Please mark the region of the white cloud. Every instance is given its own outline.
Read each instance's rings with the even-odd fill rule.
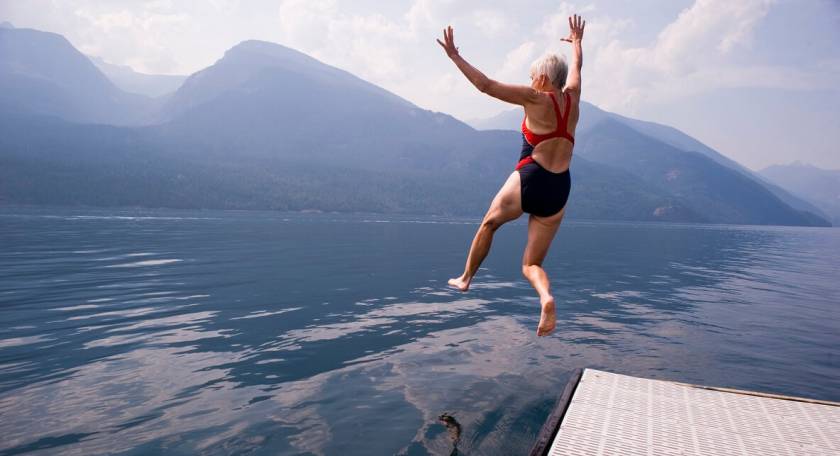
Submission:
[[[697,0],[691,7],[683,11],[675,21],[667,26],[660,34],[652,50],[654,61],[666,69],[685,65],[700,58],[715,58],[727,54],[739,45],[748,46],[754,26],[766,15],[774,0],[741,0],[737,2],[722,0]]]
[[[412,5],[404,16],[408,25],[408,30],[414,34],[419,30],[431,27],[436,29],[441,22],[435,14],[434,4],[441,2],[434,0],[415,0]]]
[[[796,68],[750,58],[751,46],[765,46],[752,38],[773,4],[772,0],[696,0],[667,22],[663,6],[655,6],[661,20],[640,7],[606,3],[600,0],[564,1],[546,8],[532,4],[528,12],[514,1],[458,0],[415,0],[382,8],[372,3],[335,0],[209,0],[126,0],[58,2],[47,0],[6,3],[0,13],[15,24],[64,33],[81,51],[146,72],[189,73],[211,64],[227,49],[244,39],[264,39],[291,46],[393,91],[420,105],[468,118],[511,107],[482,96],[453,68],[435,42],[442,27],[452,23],[458,31],[456,38],[464,56],[478,68],[505,82],[527,83],[528,67],[533,59],[547,50],[570,56],[570,45],[559,40],[568,35],[568,15],[579,13],[587,19],[583,76],[585,97],[603,107],[631,115],[644,108],[727,87],[836,88],[840,69],[836,57],[828,56],[807,67]]]
[[[70,18],[83,26],[77,28],[76,45],[85,54],[100,56],[110,61],[128,65],[141,72],[154,73],[178,72],[180,66],[170,51],[169,39],[173,36],[172,31],[187,25],[191,18],[188,14],[173,11],[171,2],[160,0],[144,2],[140,8],[136,5],[122,6],[118,4],[98,4],[94,2],[81,2],[73,6],[65,5],[64,9],[50,12],[65,19]]]
[[[280,35],[285,44],[303,51],[331,64],[339,66],[375,83],[383,84],[389,81],[405,77],[406,73],[403,60],[403,50],[408,43],[417,39],[417,29],[431,17],[428,2],[420,0],[406,14],[403,21],[394,20],[377,13],[364,15],[345,13],[335,0],[286,0],[279,5]]]
[[[533,41],[526,41],[514,49],[507,53],[500,69],[496,72],[495,77],[500,80],[510,82],[517,82],[522,83],[527,80],[528,72],[530,65],[535,57],[536,43]]]
[[[724,88],[776,88],[808,90],[817,88],[836,88],[839,72],[835,61],[817,62],[813,68],[793,68],[770,64],[744,63],[743,56],[752,48],[755,29],[767,14],[775,0],[743,0],[736,2],[725,0],[696,0],[658,33],[653,41],[646,45],[630,45],[627,36],[637,24],[632,18],[612,17],[590,4],[579,5],[563,2],[514,48],[506,54],[497,70],[493,73],[496,78],[510,82],[524,82],[532,59],[544,52],[558,52],[570,56],[570,45],[560,40],[568,35],[568,17],[574,13],[583,15],[587,21],[584,42],[584,68],[583,75],[585,98],[606,109],[620,111],[631,115],[648,106],[679,101],[688,97]]]
[[[472,17],[473,25],[483,32],[486,36],[491,37],[497,36],[501,32],[511,27],[512,25],[499,10],[492,10],[484,9],[473,12]]]
[[[587,98],[607,109],[619,110],[632,114],[645,104],[677,101],[688,96],[726,87],[790,87],[791,83],[781,75],[790,73],[788,69],[742,64],[735,51],[749,49],[754,29],[769,10],[773,0],[745,0],[734,2],[723,0],[697,0],[694,4],[682,11],[677,18],[663,29],[649,46],[635,47],[627,45],[618,32],[630,26],[631,22],[595,15],[587,23],[584,53],[584,90]],[[800,84],[813,78],[799,79]]]
[[[434,80],[430,86],[431,90],[436,93],[442,95],[447,95],[452,93],[456,88],[458,79],[456,79],[456,75],[452,73],[445,73]]]

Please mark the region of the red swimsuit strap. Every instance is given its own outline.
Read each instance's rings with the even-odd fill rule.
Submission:
[[[571,97],[568,92],[564,92],[566,105],[565,108],[565,113],[563,117],[563,128],[561,137],[566,138],[574,145],[574,137],[567,131],[568,125],[568,121],[570,113],[571,105]]]
[[[522,127],[522,131],[528,143],[534,146],[547,139],[561,137],[569,140],[574,144],[574,138],[566,131],[570,109],[570,97],[568,92],[564,93],[566,105],[565,108],[565,114],[561,116],[560,112],[559,105],[553,92],[549,92],[552,101],[555,114],[557,121],[557,126],[554,132],[546,134],[538,134],[534,133],[528,129],[526,123],[527,115],[523,118]]]

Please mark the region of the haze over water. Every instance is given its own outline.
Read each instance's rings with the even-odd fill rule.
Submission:
[[[447,288],[446,280],[460,272],[478,220],[399,216],[249,212],[2,209],[0,219],[0,454],[348,454],[451,454],[452,436],[436,417],[447,411],[461,424],[460,455],[526,454],[573,368],[590,367],[634,375],[840,401],[840,288],[836,268],[840,252],[840,229],[564,221],[545,263],[558,304],[558,328],[548,339],[535,337],[539,306],[536,295],[519,271],[526,230],[524,220],[503,227],[471,290],[464,295]]]

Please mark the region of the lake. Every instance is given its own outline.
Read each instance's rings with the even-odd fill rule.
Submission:
[[[446,279],[460,274],[478,220],[415,216],[202,211],[4,208],[0,216],[0,454],[421,455],[506,455],[527,453],[573,368],[590,367],[631,375],[840,401],[840,233],[839,229],[567,221],[561,226],[545,264],[557,303],[558,327],[550,337],[536,338],[539,300],[519,270],[526,233],[525,219],[503,226],[469,293],[448,289]],[[460,426],[444,426],[438,416],[449,413]]]

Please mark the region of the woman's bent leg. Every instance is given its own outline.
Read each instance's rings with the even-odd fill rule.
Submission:
[[[448,283],[462,291],[467,291],[472,279],[489,252],[492,242],[493,235],[500,226],[509,221],[517,219],[522,214],[521,201],[521,193],[519,173],[515,170],[510,176],[494,198],[472,242],[463,274],[458,277],[450,279]]]
[[[559,213],[549,217],[539,217],[531,215],[529,219],[528,232],[528,242],[524,254],[522,268],[523,275],[527,278],[539,295],[541,306],[541,316],[537,331],[538,336],[543,336],[552,332],[556,325],[556,318],[554,297],[550,294],[550,283],[547,275],[542,265],[551,243],[561,222],[565,209],[562,209]]]

